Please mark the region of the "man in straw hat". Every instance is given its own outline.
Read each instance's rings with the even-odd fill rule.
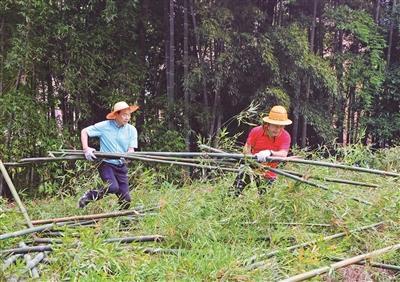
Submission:
[[[287,125],[291,125],[292,121],[288,117],[286,109],[282,106],[276,105],[270,110],[269,115],[263,118],[263,124],[252,129],[249,134],[244,149],[244,154],[255,154],[258,161],[270,167],[276,168],[279,164],[276,162],[266,162],[268,157],[272,156],[281,157],[286,157],[288,154],[291,142],[291,138],[288,132],[283,128]],[[241,170],[238,175],[230,192],[232,195],[239,196],[250,181],[250,175]],[[263,174],[263,178],[267,179],[267,185],[271,185],[276,179],[276,174],[267,170]],[[260,189],[260,179],[256,178],[257,185],[259,190],[259,194],[263,194],[265,191],[265,187]]]
[[[81,131],[81,141],[86,160],[92,161],[96,160],[95,149],[88,146],[88,141],[89,137],[98,137],[100,140],[100,152],[107,152],[120,153],[133,152],[138,145],[138,135],[135,127],[129,124],[131,113],[135,112],[139,107],[135,105],[131,106],[123,101],[115,103],[112,111],[106,116],[106,120],[95,124],[85,128]],[[129,209],[131,198],[129,193],[128,170],[124,159],[108,159],[101,162],[98,169],[101,178],[108,186],[97,189],[87,191],[79,200],[78,206],[81,208],[85,207],[89,202],[100,199],[106,194],[111,193],[117,195],[121,209]]]

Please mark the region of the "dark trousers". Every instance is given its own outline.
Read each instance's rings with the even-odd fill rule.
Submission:
[[[229,195],[236,196],[237,196],[241,195],[246,186],[250,184],[251,182],[251,175],[247,172],[245,171],[244,166],[240,166],[239,172],[234,182],[229,191]],[[254,180],[258,189],[258,191],[259,195],[263,195],[266,191],[268,186],[272,185],[274,183],[275,179],[268,179],[261,175],[255,174],[254,176]]]
[[[128,173],[127,175],[128,169],[125,164],[120,165],[116,165],[105,162],[102,162],[98,169],[101,178],[106,184],[107,182],[107,187],[102,187],[96,190],[92,190],[88,191],[86,195],[88,199],[92,201],[97,200],[103,198],[107,194],[115,194],[117,195],[122,209],[126,209],[130,207],[131,198],[129,192]]]

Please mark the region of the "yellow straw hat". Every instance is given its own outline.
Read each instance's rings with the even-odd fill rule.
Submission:
[[[125,109],[129,109],[130,111],[130,113],[135,112],[139,107],[136,105],[129,105],[125,102],[124,101],[120,101],[115,104],[112,111],[111,112],[107,114],[106,118],[112,120],[110,119],[115,119],[116,117],[117,112]]]
[[[278,106],[280,105],[272,107],[272,108],[269,113],[269,115],[263,118],[263,121],[270,124],[281,125],[288,125],[292,124],[292,122],[289,118],[288,120],[288,115],[286,109],[282,106]]]

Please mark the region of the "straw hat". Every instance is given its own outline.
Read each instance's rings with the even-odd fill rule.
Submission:
[[[272,107],[272,108],[269,113],[269,115],[263,118],[263,121],[270,124],[281,125],[288,125],[292,124],[292,122],[289,118],[288,120],[288,115],[286,109],[282,106],[278,106],[280,105]]]
[[[120,101],[115,104],[112,111],[111,112],[107,114],[106,118],[112,120],[110,119],[115,119],[116,117],[117,112],[125,109],[129,109],[130,111],[130,113],[135,112],[139,107],[136,105],[129,105],[124,101]]]

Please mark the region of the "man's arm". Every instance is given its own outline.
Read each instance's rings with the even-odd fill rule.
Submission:
[[[247,143],[246,143],[243,148],[243,154],[251,154],[252,149],[251,145],[250,145]]]
[[[287,156],[289,152],[289,150],[283,149],[278,151],[272,151],[271,149],[271,156],[280,157],[287,157]]]
[[[81,139],[82,149],[85,150],[89,147],[88,145],[88,141],[89,137],[87,132],[87,128],[83,128],[85,129],[82,129],[81,134]]]
[[[86,159],[90,161],[92,161],[97,158],[94,154],[95,149],[88,146],[88,142],[89,136],[87,132],[87,128],[83,128],[81,132],[81,142],[83,151]]]

